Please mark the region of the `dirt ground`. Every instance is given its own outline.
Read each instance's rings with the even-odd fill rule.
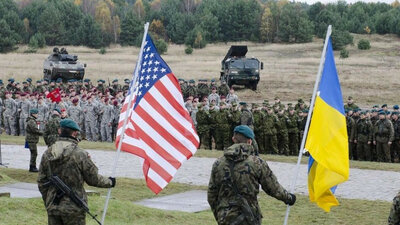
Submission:
[[[237,86],[237,93],[241,99],[252,102],[260,102],[266,99],[272,101],[275,96],[279,96],[285,102],[295,102],[299,97],[308,100],[311,96],[323,45],[323,39],[315,39],[313,43],[301,44],[261,44],[244,42],[240,43],[229,43],[209,44],[205,49],[195,50],[190,56],[184,53],[185,45],[169,45],[168,51],[163,57],[178,78],[191,79],[208,78],[219,78],[221,62],[231,44],[247,44],[249,49],[247,57],[256,57],[264,63],[264,69],[261,73],[261,79],[257,92]],[[335,58],[344,97],[351,95],[355,98],[356,103],[364,107],[369,107],[373,105],[386,103],[391,105],[400,103],[398,98],[400,83],[400,38],[393,35],[354,35],[354,46],[348,46],[350,58],[344,59],[339,59],[339,52],[335,52]],[[67,50],[71,53],[78,55],[81,62],[87,63],[86,77],[95,80],[102,78],[106,80],[130,78],[136,62],[139,49],[134,47],[111,46],[104,55],[99,54],[97,50],[84,47],[68,46]],[[29,77],[36,79],[42,79],[43,61],[51,52],[53,47],[47,47],[34,54],[24,54],[25,46],[21,46],[16,52],[5,54],[0,54],[0,79],[6,80],[11,76],[20,81]],[[357,50],[357,43],[361,38],[371,40],[371,50]]]

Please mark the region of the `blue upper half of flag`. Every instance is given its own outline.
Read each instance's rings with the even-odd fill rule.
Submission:
[[[169,67],[161,57],[158,53],[156,48],[150,36],[151,35],[147,35],[143,48],[141,63],[139,66],[137,63],[136,67],[138,67],[138,77],[134,76],[131,82],[131,85],[134,85],[133,88],[134,93],[137,92],[136,96],[136,100],[135,104],[133,108],[137,106],[143,97],[152,87],[157,81],[167,74],[171,73],[171,69]]]
[[[343,102],[341,89],[336,68],[335,63],[332,45],[329,37],[328,44],[325,59],[324,69],[323,70],[321,80],[319,86],[319,96],[329,105],[344,115],[344,106]]]

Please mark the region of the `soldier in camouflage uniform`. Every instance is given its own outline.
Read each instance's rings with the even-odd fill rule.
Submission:
[[[198,93],[199,98],[202,99],[205,97],[208,97],[209,93],[210,95],[210,90],[207,84],[207,80],[205,79],[199,79],[197,87]]]
[[[24,93],[22,94],[21,95],[21,100],[18,105],[19,121],[19,125],[20,135],[25,136],[25,130],[26,124],[25,124],[27,117],[28,119],[30,109],[32,108],[30,103],[29,100],[26,99],[26,94]]]
[[[365,112],[361,112],[360,117],[356,124],[355,134],[355,138],[354,141],[357,145],[357,152],[358,160],[364,160],[371,161],[372,159],[371,149],[371,145],[373,137],[373,126],[370,121],[366,118],[366,114]]]
[[[210,149],[209,143],[210,141],[210,116],[209,112],[205,109],[204,104],[199,104],[198,107],[198,111],[196,114],[197,127],[196,129],[199,136],[200,143],[199,148],[206,149]]]
[[[109,103],[109,99],[107,97],[101,110],[102,117],[101,118],[101,139],[104,143],[106,141],[108,142],[112,142],[112,123],[114,119],[113,108]]]
[[[29,113],[30,115],[26,120],[26,142],[28,145],[31,154],[30,159],[30,166],[29,171],[32,172],[38,172],[36,165],[37,151],[37,144],[39,140],[39,136],[43,134],[39,130],[38,125],[36,119],[38,115],[38,110],[36,109],[31,109]]]
[[[247,107],[247,103],[245,102],[241,102],[240,104],[241,108],[240,123],[240,125],[244,125],[249,126],[253,131],[254,129],[254,122],[253,115],[249,109]]]
[[[121,108],[119,105],[119,104],[118,100],[114,100],[113,103],[113,108],[112,112],[113,116],[112,131],[112,136],[114,142],[116,138],[117,131],[119,120]]]
[[[354,97],[350,96],[348,97],[348,101],[346,105],[344,106],[345,110],[354,110],[358,108],[359,108],[354,102],[353,98]]]
[[[219,105],[220,101],[220,96],[215,92],[217,91],[215,87],[214,86],[211,90],[211,94],[208,97],[209,104],[210,103],[214,101],[216,105]]]
[[[289,107],[288,118],[287,128],[288,132],[289,148],[289,155],[298,155],[299,147],[299,139],[298,120],[299,120],[294,108],[293,107]]]
[[[78,206],[66,195],[58,196],[58,191],[54,185],[47,185],[50,176],[55,174],[74,192],[87,203],[87,195],[84,186],[84,182],[91,186],[106,188],[114,187],[116,183],[116,179],[111,177],[107,178],[98,174],[98,169],[91,159],[88,153],[82,149],[78,147],[78,142],[77,137],[80,129],[75,122],[69,119],[66,119],[61,122],[61,132],[60,137],[55,144],[48,148],[44,153],[41,161],[38,179],[38,184],[47,212],[49,225],[77,224],[82,225],[86,224],[85,219],[85,212]]]
[[[233,135],[233,131],[236,126],[240,125],[240,117],[241,113],[238,108],[238,106],[236,102],[233,102],[230,109],[230,135],[228,136],[232,137]],[[230,138],[230,144],[233,144],[233,142]]]
[[[278,147],[279,154],[283,154],[287,156],[289,155],[288,143],[289,141],[288,136],[288,132],[287,125],[289,122],[289,120],[285,114],[283,109],[280,109],[278,113],[278,120],[276,124],[277,133]]]
[[[277,130],[275,124],[277,124],[278,120],[275,114],[274,114],[272,106],[268,106],[264,108],[266,108],[266,112],[262,126],[263,133],[264,137],[264,142],[262,145],[264,150],[265,151],[261,153],[276,154],[278,154],[278,149],[277,142],[278,144],[277,137]]]
[[[399,112],[396,111],[392,113],[392,120],[394,131],[394,140],[391,146],[391,156],[392,162],[398,163],[399,162],[400,152],[400,127]]]
[[[58,108],[54,108],[56,109],[53,109],[52,114],[49,120],[46,124],[44,130],[43,137],[46,144],[49,147],[54,144],[59,136],[60,123],[61,117],[60,118],[61,112]]]
[[[84,120],[84,116],[83,111],[79,104],[79,100],[76,98],[75,97],[72,101],[72,105],[68,107],[67,111],[69,118],[73,120],[77,123],[79,127],[83,127],[82,126]]]
[[[39,130],[43,132],[46,124],[47,122],[49,109],[45,103],[43,102],[43,98],[39,97],[38,100],[37,107],[36,107],[38,110],[39,111],[37,120],[39,123]]]
[[[221,102],[220,105],[220,109],[215,115],[215,121],[216,125],[215,138],[216,149],[219,150],[223,150],[229,147],[229,141],[230,137],[229,136],[230,132],[229,131],[230,126],[228,120],[230,116],[226,104]]]
[[[221,96],[227,96],[229,92],[229,90],[230,90],[228,85],[227,85],[225,80],[221,80],[221,84],[218,88],[218,94]]]
[[[354,147],[354,140],[355,136],[356,124],[354,120],[351,116],[352,115],[352,111],[351,110],[346,113],[346,124],[347,128],[348,140],[349,146],[348,144],[349,150],[349,158],[355,160],[357,160],[357,156],[355,151],[353,151]]]
[[[5,130],[8,135],[17,135],[16,125],[17,123],[16,122],[17,106],[15,100],[10,97],[12,96],[11,92],[6,92],[6,97],[4,101],[4,108],[5,108],[3,113],[4,123]]]
[[[86,137],[88,141],[95,141],[95,143],[98,139],[97,119],[98,118],[99,110],[97,105],[93,101],[93,97],[89,96],[87,99],[88,102],[85,109],[84,110],[85,119]]]
[[[373,139],[374,145],[376,145],[377,154],[378,162],[391,162],[390,147],[394,139],[394,131],[392,123],[387,119],[384,111],[380,111],[379,114],[379,119],[376,123],[374,127],[375,131]]]
[[[395,197],[393,200],[393,204],[392,204],[388,220],[388,225],[399,225],[400,223],[400,191]]]
[[[208,188],[208,201],[214,216],[219,225],[229,225],[233,224],[248,225],[260,225],[262,218],[261,211],[257,199],[260,185],[263,190],[269,195],[290,205],[294,204],[296,200],[296,196],[288,192],[278,183],[277,179],[264,160],[254,155],[251,143],[254,138],[254,133],[248,126],[239,126],[235,128],[233,139],[235,144],[224,151],[224,156],[216,160],[213,165]],[[253,219],[250,215],[254,215]]]
[[[233,88],[232,87],[229,91],[228,95],[226,97],[226,101],[227,103],[232,105],[233,103],[237,103],[237,104],[239,103],[239,99],[237,95],[235,93]]]
[[[262,126],[264,119],[264,114],[261,110],[258,104],[253,104],[252,107],[253,111],[254,127],[254,132],[256,141],[258,145],[258,148],[260,153],[264,153],[265,151],[263,144],[263,136],[264,138]]]

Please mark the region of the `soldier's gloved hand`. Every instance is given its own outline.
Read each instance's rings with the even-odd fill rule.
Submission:
[[[289,196],[290,196],[285,203],[286,204],[290,205],[291,206],[295,204],[296,200],[296,196],[294,194],[290,193],[289,192]]]
[[[114,188],[116,184],[116,178],[112,177],[109,177],[109,178],[112,182],[112,186],[110,187]]]

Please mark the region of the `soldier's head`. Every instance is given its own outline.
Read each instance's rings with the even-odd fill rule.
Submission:
[[[349,96],[348,99],[348,104],[352,104],[354,101],[352,96]]]
[[[26,93],[21,93],[20,96],[21,96],[21,100],[25,101],[26,99]]]
[[[308,109],[304,109],[302,112],[303,117],[307,117],[308,115],[308,111],[309,113]]]
[[[295,111],[293,107],[290,107],[288,108],[289,112],[290,115],[294,115],[295,113]]]
[[[398,118],[399,112],[396,111],[392,113],[392,118],[393,120],[397,120]]]
[[[232,141],[235,143],[243,143],[252,144],[252,140],[255,138],[254,133],[252,129],[245,125],[239,125],[234,128],[234,134],[232,138]]]
[[[386,118],[390,120],[391,119],[391,115],[390,111],[386,111]]]
[[[215,84],[216,82],[216,80],[215,79],[211,79],[211,84]]]
[[[195,82],[192,78],[189,82],[189,86],[195,86]]]
[[[37,118],[38,114],[38,109],[34,108],[32,109],[30,109],[29,113],[32,117]]]
[[[28,87],[29,85],[30,84],[26,81],[23,81],[23,85],[24,87]]]
[[[363,110],[360,114],[360,118],[363,119],[367,118],[366,117],[366,112],[364,111]]]
[[[109,98],[105,97],[107,98],[104,98],[104,102],[107,106],[109,103]]]
[[[232,86],[229,91],[230,94],[234,94],[234,88]]]
[[[78,98],[74,98],[72,101],[72,102],[76,107],[78,105],[79,99]]]
[[[226,97],[223,95],[220,96],[220,101],[222,102],[226,102]]]
[[[68,117],[68,114],[65,108],[64,108],[62,109],[61,110],[61,118],[63,119]]]
[[[381,107],[382,110],[386,111],[387,109],[387,104],[383,104]]]
[[[113,103],[114,106],[118,106],[118,100],[114,100]]]
[[[280,99],[277,95],[274,99],[275,103],[280,103]]]
[[[55,115],[60,116],[61,114],[61,110],[58,108],[54,108],[52,114]]]
[[[349,109],[347,113],[348,116],[352,116],[353,114],[353,110],[351,109]]]
[[[379,118],[380,120],[384,120],[386,118],[386,114],[385,111],[381,110],[378,112]]]
[[[283,110],[285,109],[279,109],[278,114],[279,115],[283,115],[285,111]]]
[[[205,95],[205,98],[204,96],[202,102],[205,103],[209,102],[208,101],[208,99]]]
[[[118,85],[118,79],[114,79],[112,82],[113,85]]]
[[[212,93],[216,93],[217,90],[216,87],[212,87]]]
[[[63,119],[65,120],[61,120],[60,125],[61,132],[60,133],[60,137],[71,137],[76,138],[78,135],[80,131],[80,127],[74,121],[70,119]]]

